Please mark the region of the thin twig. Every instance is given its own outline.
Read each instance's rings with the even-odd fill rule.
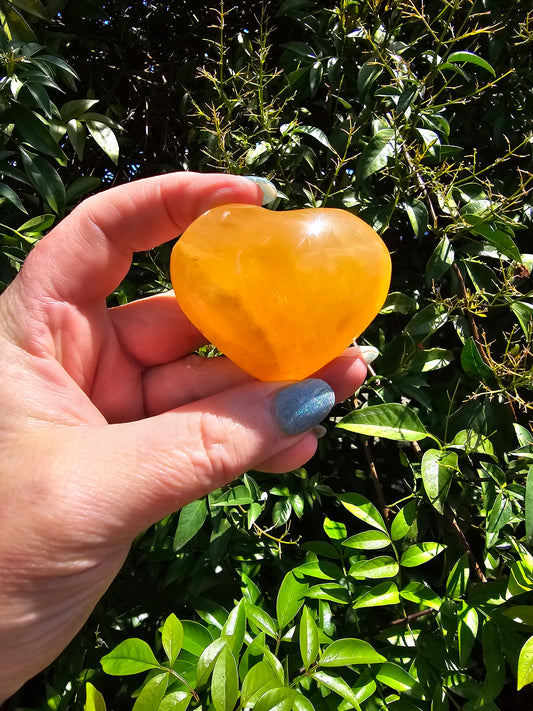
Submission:
[[[389,509],[386,503],[381,484],[373,458],[370,446],[367,439],[364,442],[364,448],[365,454],[369,467],[374,486],[383,517],[387,524],[389,523]]]
[[[471,566],[476,576],[480,582],[484,583],[488,582],[476,559],[464,534],[456,520],[455,516],[451,516],[451,524],[456,535],[468,555]]]

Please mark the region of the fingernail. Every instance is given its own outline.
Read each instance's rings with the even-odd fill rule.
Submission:
[[[263,193],[263,198],[262,205],[265,205],[273,201],[277,196],[277,189],[273,183],[267,179],[262,177],[254,176],[244,176],[249,180],[257,184],[261,189]]]
[[[324,426],[319,424],[312,428],[312,431],[315,435],[317,439],[320,439],[324,437],[327,433],[327,428]]]
[[[372,346],[359,346],[359,351],[362,358],[366,365],[370,365],[379,355],[378,349]]]
[[[370,365],[380,354],[377,348],[370,346],[362,346],[352,345],[345,349],[340,355],[341,357],[344,356],[348,357],[352,359],[358,356],[364,361],[366,365]]]
[[[287,435],[296,435],[307,431],[318,425],[327,415],[335,404],[335,397],[333,389],[324,381],[319,379],[308,379],[289,386],[278,392],[275,399],[275,416],[281,430]]]

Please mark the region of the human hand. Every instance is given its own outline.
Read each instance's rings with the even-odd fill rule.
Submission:
[[[205,341],[181,312],[172,294],[160,295],[108,310],[105,299],[126,275],[134,252],[147,250],[180,234],[194,218],[212,206],[232,202],[260,204],[264,195],[256,184],[242,177],[177,173],[131,183],[102,193],[85,201],[35,247],[17,277],[0,299],[0,354],[2,370],[0,385],[0,703],[53,660],[76,634],[121,567],[134,537],[154,522],[252,468],[280,473],[301,466],[315,453],[318,424],[336,401],[346,399],[363,381],[366,371],[362,351],[354,347],[320,371],[318,378],[298,384],[257,382],[224,358],[203,358],[190,354]]]

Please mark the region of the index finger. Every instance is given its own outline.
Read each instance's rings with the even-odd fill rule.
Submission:
[[[162,175],[133,182],[102,192],[86,200],[38,243],[27,259],[19,276],[26,290],[36,299],[49,298],[79,305],[86,305],[105,298],[118,286],[129,270],[133,253],[148,250],[181,234],[196,217],[212,207],[232,202],[241,203],[260,204],[264,194],[258,184],[239,176],[183,172]]]

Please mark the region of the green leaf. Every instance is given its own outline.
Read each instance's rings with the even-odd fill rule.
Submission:
[[[487,437],[474,430],[461,430],[454,438],[448,446],[464,451],[468,455],[474,454],[485,455],[497,460],[493,445]]]
[[[481,237],[492,246],[501,254],[521,264],[522,259],[521,254],[516,245],[512,237],[509,233],[492,222],[488,222],[486,216],[480,216],[477,214],[466,213],[461,215],[466,223],[470,224],[470,233]],[[472,206],[470,202],[467,207]]]
[[[379,669],[376,675],[377,680],[386,685],[401,693],[412,691],[419,683],[405,670],[397,664],[390,662],[385,662]]]
[[[186,620],[182,622],[182,625],[184,633],[182,646],[184,650],[188,652],[194,656],[199,657],[207,646],[212,643],[213,637],[207,628],[199,622]]]
[[[27,211],[21,201],[17,194],[9,186],[5,184],[0,182],[0,198],[4,198],[16,207],[27,215]]]
[[[140,673],[160,666],[149,645],[143,640],[136,638],[132,638],[123,641],[117,647],[102,658],[101,662],[104,673],[115,676],[120,676]]]
[[[182,648],[184,635],[183,624],[172,612],[165,621],[162,632],[162,642],[164,650],[171,665],[173,665],[179,654]]]
[[[438,611],[442,604],[442,600],[430,587],[423,583],[415,581],[412,581],[400,591],[400,597],[418,605],[429,607]]]
[[[360,609],[391,605],[395,605],[400,602],[400,598],[397,586],[394,582],[384,582],[373,586],[358,596],[353,605],[353,609]]]
[[[441,451],[434,449],[425,450],[422,460],[421,471],[424,488],[431,504],[442,515],[444,511],[444,506],[452,481],[454,472],[457,470],[458,460],[458,456],[456,452],[451,452]]]
[[[429,217],[426,205],[421,200],[415,199],[410,203],[406,202],[402,204],[409,219],[411,226],[416,237],[422,237],[427,230]]]
[[[50,15],[47,10],[42,4],[39,0],[10,0],[13,4],[24,12],[25,12],[46,21],[50,21]]]
[[[334,153],[335,151],[326,135],[321,129],[311,126],[305,125],[297,126],[294,130],[295,133],[299,133],[307,135],[313,138]]]
[[[317,658],[319,651],[319,637],[318,628],[311,613],[308,608],[304,605],[299,625],[299,640],[300,652],[305,670],[307,671]]]
[[[53,136],[50,127],[35,113],[21,105],[15,105],[2,115],[2,122],[12,122],[15,126],[15,130],[20,136],[23,142],[30,148],[46,155],[54,158],[62,165],[66,165],[67,159],[64,153]]]
[[[416,567],[425,563],[431,560],[445,550],[446,546],[435,542],[423,542],[421,543],[412,545],[401,555],[400,565],[407,567]]]
[[[82,160],[83,157],[87,134],[85,126],[77,119],[70,119],[67,124],[67,135],[79,159]]]
[[[416,300],[400,292],[390,292],[383,306],[380,311],[381,314],[398,313],[406,315],[417,311],[418,305]]]
[[[380,654],[367,642],[363,640],[351,638],[337,640],[328,645],[320,656],[319,665],[322,667],[336,667],[350,665],[359,665],[379,663],[387,660]]]
[[[80,176],[73,181],[66,189],[66,203],[69,205],[79,202],[80,198],[100,187],[101,183],[101,179],[90,176]]]
[[[410,531],[416,526],[417,514],[417,504],[415,500],[412,500],[401,509],[395,517],[391,526],[391,539],[394,541],[400,540],[409,534]]]
[[[276,605],[277,620],[280,629],[282,629],[292,621],[302,606],[305,593],[308,588],[308,584],[300,581],[296,578],[293,571],[289,571],[285,576],[282,582],[277,596]]]
[[[533,331],[533,304],[529,302],[518,301],[511,303],[510,307],[518,321],[526,338],[529,338]]]
[[[118,164],[119,152],[119,145],[115,134],[111,128],[101,121],[93,120],[85,122],[88,129],[92,137],[100,147],[108,156],[112,160],[115,165]]]
[[[291,711],[296,694],[296,690],[285,687],[279,687],[268,690],[253,707],[254,711]]]
[[[20,232],[32,236],[41,236],[47,229],[53,225],[56,219],[56,215],[44,214],[31,219],[26,222],[18,228]]]
[[[429,372],[441,369],[451,364],[454,360],[453,351],[441,348],[431,348],[429,349],[420,349],[415,352],[410,362],[410,371]]]
[[[243,680],[241,694],[241,703],[242,707],[253,707],[264,694],[268,690],[279,687],[279,680],[270,663],[266,660],[262,660],[250,668]]]
[[[462,597],[466,592],[470,575],[470,568],[468,554],[464,553],[458,560],[452,569],[447,579],[446,586],[446,593],[451,599]]]
[[[333,691],[351,704],[358,711],[360,711],[360,706],[354,692],[344,679],[337,675],[320,671],[316,671],[310,675],[317,683]]]
[[[293,707],[294,711],[315,711],[315,708],[312,703],[304,694],[299,691],[296,691],[296,694],[293,700]]]
[[[213,704],[215,711],[233,711],[236,703],[239,697],[239,680],[237,666],[234,656],[228,646],[224,646],[221,652],[218,656],[214,667],[211,685],[211,695]]]
[[[485,60],[472,52],[466,51],[458,51],[449,55],[447,59],[447,63],[470,63],[484,69],[494,76],[496,75],[494,68]]]
[[[345,525],[341,522],[337,522],[330,519],[326,516],[324,520],[323,527],[326,534],[330,539],[335,540],[344,540],[347,536],[347,530]]]
[[[190,692],[182,691],[175,691],[165,696],[158,708],[157,711],[186,711],[191,701],[191,696]]]
[[[385,548],[391,544],[391,540],[387,534],[377,530],[375,531],[365,531],[350,537],[342,542],[343,546],[360,550],[375,550]]]
[[[518,662],[517,683],[517,689],[520,690],[525,686],[533,682],[533,635],[524,644],[521,649]]]
[[[246,613],[249,623],[254,624],[258,631],[261,630],[273,638],[277,638],[278,630],[276,623],[268,613],[263,609],[247,600],[245,600],[245,607]]]
[[[60,107],[60,114],[63,121],[67,122],[73,119],[78,119],[100,101],[97,99],[78,99],[67,102]]]
[[[465,344],[461,353],[461,364],[465,373],[470,376],[481,380],[485,380],[493,377],[493,373],[491,367],[484,361],[474,340],[471,336]]]
[[[84,711],[106,711],[106,706],[104,698],[100,691],[99,691],[89,682],[87,682],[85,687],[86,691],[86,698],[84,706]]]
[[[228,646],[227,640],[223,637],[220,637],[216,639],[204,649],[198,660],[196,671],[196,685],[200,687],[206,684],[214,668],[217,659],[223,649]]]
[[[533,465],[529,469],[526,482],[525,501],[525,534],[529,545],[533,544]]]
[[[368,179],[370,176],[386,167],[390,158],[396,154],[397,150],[395,131],[389,128],[380,130],[376,133],[365,147],[361,155],[358,160],[356,170],[358,182],[362,182]]]
[[[426,438],[428,434],[415,412],[407,406],[396,403],[383,404],[365,407],[348,414],[336,425],[340,428],[370,437],[379,437],[399,441],[414,441]]]
[[[20,147],[20,151],[24,167],[29,178],[32,184],[42,198],[55,213],[59,214],[63,214],[66,202],[66,195],[64,185],[56,170],[43,158]]]
[[[446,273],[454,262],[455,256],[454,250],[450,241],[447,236],[443,236],[430,257],[426,265],[426,280],[429,285],[434,281],[439,281]]]
[[[169,673],[164,673],[155,676],[148,680],[144,685],[136,699],[132,711],[151,711],[158,708],[165,695],[169,680]]]
[[[349,575],[358,580],[362,580],[368,578],[373,579],[390,578],[396,576],[399,571],[399,566],[396,560],[389,556],[378,556],[369,560],[359,561],[350,567]]]
[[[244,640],[246,628],[246,623],[245,600],[241,599],[237,605],[231,611],[222,629],[222,633],[227,639],[232,652],[236,655],[240,652]]]
[[[363,496],[357,493],[347,493],[336,496],[339,502],[354,516],[358,519],[366,523],[372,527],[378,529],[385,534],[389,534],[387,528],[382,516],[374,505],[367,499]]]
[[[478,614],[475,608],[471,607],[465,602],[463,602],[457,616],[458,627],[457,631],[458,637],[459,659],[462,666],[466,665],[468,661],[477,636],[479,621]]]
[[[313,599],[324,600],[334,602],[340,604],[347,604],[349,601],[349,597],[348,592],[344,586],[337,583],[323,583],[311,587],[305,592],[306,597]]]
[[[200,499],[185,506],[180,512],[179,517],[178,524],[174,538],[173,549],[176,552],[183,548],[198,532],[205,521],[207,514],[207,507],[205,499]]]
[[[426,339],[431,334],[437,331],[447,323],[449,318],[449,314],[448,310],[445,306],[438,304],[430,304],[414,315],[407,325],[404,330],[415,342],[421,339]]]

